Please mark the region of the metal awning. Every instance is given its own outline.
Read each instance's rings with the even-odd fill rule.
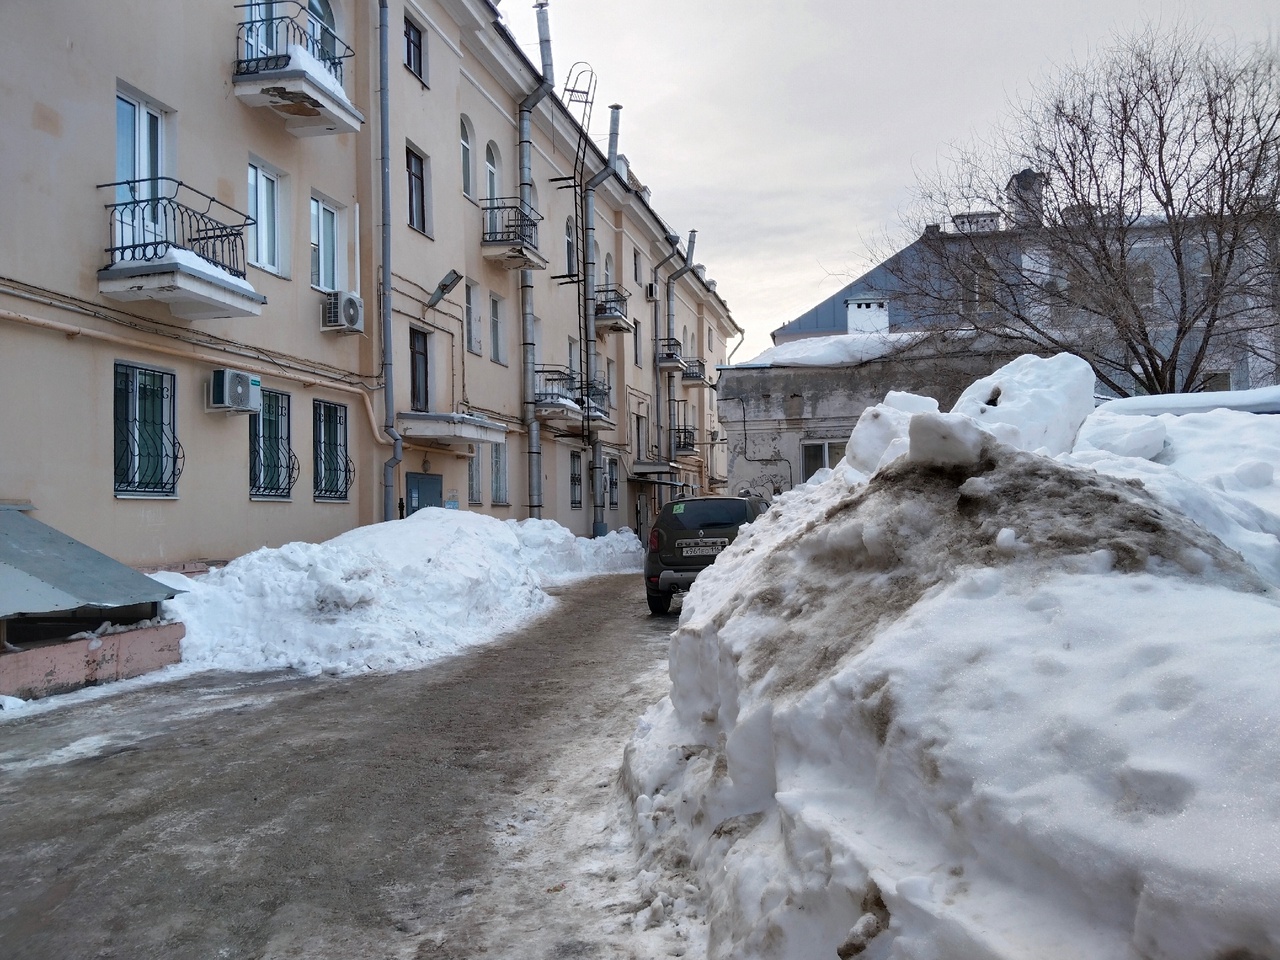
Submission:
[[[405,439],[423,439],[445,444],[500,443],[506,440],[507,426],[481,416],[451,413],[400,412],[396,416],[397,429]]]
[[[0,509],[0,617],[57,613],[88,607],[110,608],[157,602],[171,598],[182,591],[165,585],[26,515],[21,509]]]

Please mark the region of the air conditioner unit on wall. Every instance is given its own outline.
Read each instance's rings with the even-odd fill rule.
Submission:
[[[322,327],[327,330],[335,330],[346,333],[362,333],[364,329],[364,312],[362,299],[353,292],[331,291],[327,295],[322,316]]]
[[[262,408],[261,377],[246,372],[229,369],[214,369],[209,385],[209,409],[236,413],[258,413]]]
[[[645,297],[647,302],[656,302],[658,299],[658,284],[654,282],[649,282],[645,284]]]

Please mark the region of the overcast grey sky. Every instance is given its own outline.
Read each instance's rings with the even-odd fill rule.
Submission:
[[[909,197],[915,170],[935,167],[949,144],[987,131],[1005,114],[1007,102],[1062,63],[1085,58],[1117,33],[1128,33],[1149,21],[1197,23],[1213,36],[1244,41],[1280,39],[1280,5],[1274,0],[961,0],[900,0],[888,4],[849,0],[550,0],[549,15],[558,90],[575,60],[591,63],[598,80],[591,134],[603,147],[607,139],[609,103],[622,103],[620,146],[640,180],[652,189],[655,209],[682,235],[699,230],[694,259],[704,264],[747,335],[734,360],[746,360],[769,345],[768,332],[815,305],[869,266],[870,251],[901,230],[899,212]],[[532,62],[539,63],[533,0],[502,0],[501,11]]]

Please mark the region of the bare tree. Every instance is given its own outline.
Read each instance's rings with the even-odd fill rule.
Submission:
[[[919,185],[920,215],[926,225],[917,241],[884,264],[902,312],[920,325],[972,326],[979,334],[1035,351],[1076,353],[1091,362],[1100,382],[1118,395],[1196,391],[1222,387],[1233,368],[1253,381],[1275,382],[1280,349],[1277,228],[1280,199],[1280,59],[1274,46],[1238,47],[1213,43],[1189,31],[1149,31],[1120,42],[1097,59],[1069,67],[1014,108],[1007,125],[985,143],[957,150],[950,168]]]

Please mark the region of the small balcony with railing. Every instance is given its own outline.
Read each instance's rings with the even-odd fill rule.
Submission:
[[[597,334],[605,332],[631,333],[635,326],[628,316],[627,300],[629,295],[626,290],[615,286],[604,286],[595,291],[594,321]]]
[[[682,373],[682,381],[685,386],[710,386],[711,382],[708,375],[706,361],[701,358],[684,358],[684,369]]]
[[[99,294],[109,299],[126,302],[163,301],[174,316],[188,320],[259,316],[267,298],[256,292],[245,277],[245,232],[254,222],[250,217],[173,178],[155,177],[99,185],[98,189],[113,190],[113,201],[107,204],[109,236],[108,264],[97,273]]]
[[[612,430],[616,425],[610,412],[610,387],[606,380],[598,377],[589,381],[584,381],[579,387],[579,402],[584,411],[584,419],[590,429]]]
[[[237,6],[243,12],[236,39],[233,85],[236,96],[249,107],[270,109],[284,118],[286,129],[295,136],[306,137],[357,132],[365,119],[350,101],[344,89],[344,63],[354,56],[354,50],[338,37],[329,23],[305,4],[287,0],[260,0]]]
[[[483,256],[492,263],[507,269],[546,269],[548,261],[538,252],[538,223],[543,219],[536,210],[519,198],[490,198],[481,202]]]
[[[672,428],[672,440],[676,456],[697,456],[698,452],[697,445],[697,431],[695,427],[686,425]]]
[[[681,355],[682,349],[679,339],[673,338],[663,338],[658,341],[656,356],[656,362],[659,370],[670,371],[683,371],[685,367],[685,362]]]
[[[562,367],[548,366],[537,366],[535,370],[535,385],[534,389],[535,415],[539,421],[551,424],[569,424],[582,421],[584,413],[577,399],[579,392],[578,378],[571,370]]]

